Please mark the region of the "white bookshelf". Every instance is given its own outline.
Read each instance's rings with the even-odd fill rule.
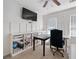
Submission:
[[[11,34],[10,32],[9,36],[11,49],[11,55],[14,56],[15,56],[23,52],[28,49],[32,48],[33,42],[32,44],[33,40],[33,36],[32,35],[32,40],[31,38],[31,34],[34,35],[32,34],[34,33],[21,34],[17,33],[19,34]],[[24,45],[22,49],[18,48],[18,47],[14,49],[13,46],[13,42],[17,42]],[[36,41],[36,43],[35,41],[36,45],[40,43],[41,42]],[[24,44],[28,41],[30,43],[26,44]],[[19,40],[24,40],[22,42]]]

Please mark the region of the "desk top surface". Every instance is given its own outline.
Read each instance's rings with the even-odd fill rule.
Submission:
[[[38,35],[34,35],[34,38],[41,40],[46,40],[50,38],[50,35],[46,34],[42,34]]]
[[[35,37],[37,39],[42,40],[46,40],[50,38],[50,35],[48,34],[42,34],[38,35],[33,35],[33,37]],[[63,38],[65,39],[69,39],[69,37],[64,36]]]

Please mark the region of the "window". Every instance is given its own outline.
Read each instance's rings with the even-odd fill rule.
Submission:
[[[57,27],[57,18],[55,17],[52,18],[47,20],[47,31],[50,35],[50,30],[52,29],[56,29]]]
[[[76,36],[76,16],[70,16],[70,36]]]

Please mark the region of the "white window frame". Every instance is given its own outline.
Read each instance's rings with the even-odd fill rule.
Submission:
[[[76,37],[76,34],[74,35],[71,34],[72,31],[71,30],[72,26],[71,23],[72,17],[76,16],[75,17],[77,16],[75,15],[70,15],[70,38],[71,36]],[[76,32],[76,27],[75,30]]]

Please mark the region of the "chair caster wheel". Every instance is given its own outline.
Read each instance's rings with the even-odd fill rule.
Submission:
[[[54,56],[56,55],[54,54],[53,54]]]
[[[62,57],[64,57],[63,54]]]

